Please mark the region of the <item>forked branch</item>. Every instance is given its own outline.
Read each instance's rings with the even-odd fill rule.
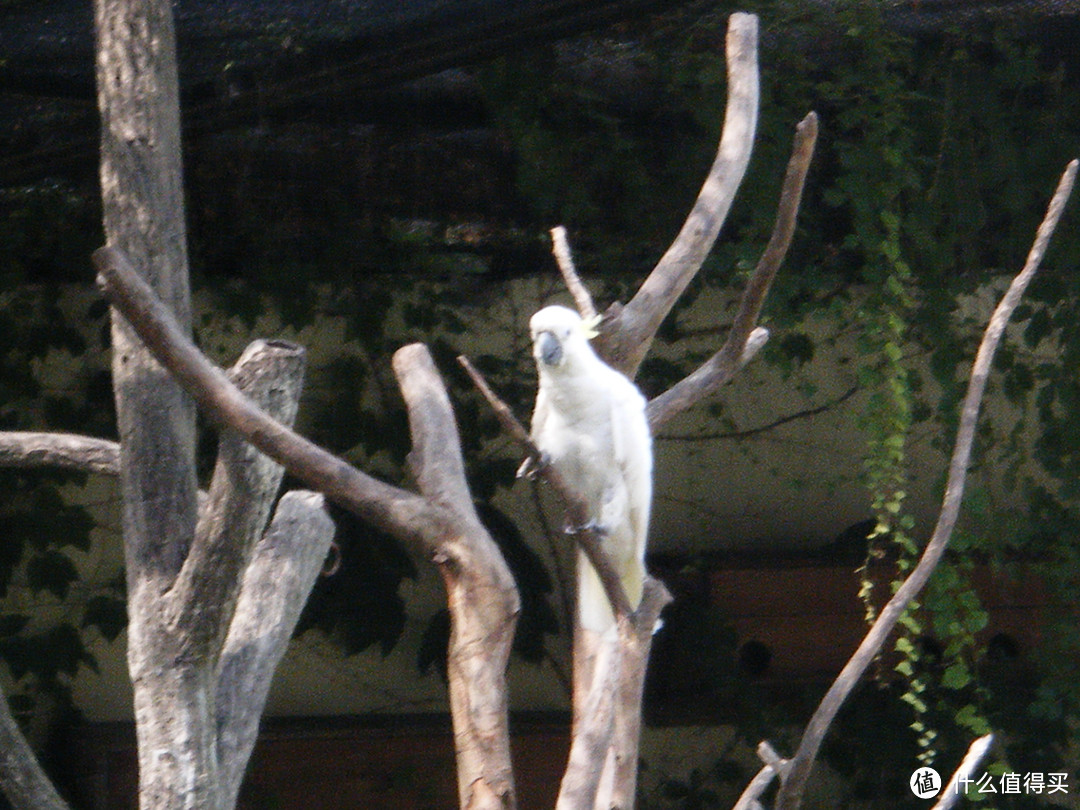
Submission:
[[[631,300],[624,306],[613,305],[606,313],[607,322],[599,340],[598,351],[609,363],[632,379],[650,347],[658,328],[703,264],[728,214],[749,162],[756,131],[759,99],[759,75],[757,55],[758,18],[753,14],[735,13],[730,16],[726,42],[728,84],[724,125],[716,157],[698,197],[679,234]]]
[[[694,372],[649,402],[647,413],[653,431],[673,416],[687,409],[728,382],[736,373],[764,344],[768,336],[767,330],[756,324],[766,297],[791,243],[807,174],[813,157],[818,131],[817,113],[811,112],[797,126],[791,155],[787,168],[771,237],[743,292],[732,327],[721,349]]]

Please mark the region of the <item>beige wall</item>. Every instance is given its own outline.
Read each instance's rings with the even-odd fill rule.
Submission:
[[[870,517],[869,500],[859,480],[864,440],[855,426],[866,400],[858,393],[837,406],[746,438],[687,441],[664,438],[725,430],[703,407],[670,423],[656,442],[656,496],[650,549],[674,553],[736,549],[788,550],[824,544],[853,523]],[[385,659],[373,650],[347,659],[314,632],[296,641],[282,663],[270,701],[270,714],[297,715],[443,710],[446,696],[437,676],[418,676],[414,661],[424,621],[411,620],[398,647]],[[855,385],[854,329],[822,317],[799,326],[817,342],[813,360],[787,377],[759,358],[720,394],[726,413],[740,430],[752,429],[832,401]],[[220,362],[229,364],[254,337],[281,337],[303,343],[309,353],[308,396],[334,396],[326,387],[326,368],[336,357],[363,350],[347,337],[344,320],[324,313],[300,331],[285,325],[271,309],[253,327],[213,309],[211,295],[197,295],[199,336],[205,349]],[[532,375],[525,332],[529,314],[559,290],[554,281],[545,279],[478,288],[475,309],[463,313],[471,325],[464,336],[451,336],[465,353],[502,355]],[[66,496],[90,510],[98,524],[90,553],[72,552],[89,583],[114,576],[122,562],[114,482],[92,476],[85,486],[68,486]],[[75,685],[75,698],[89,720],[127,719],[131,712],[124,660],[124,638],[110,645],[95,637],[90,645],[102,668],[98,674],[83,670]],[[934,488],[944,464],[933,424],[918,428],[909,447],[912,473],[909,503],[924,537],[936,512]],[[513,706],[541,710],[566,706],[558,679],[547,669],[515,664],[512,672]],[[54,351],[33,370],[48,389],[71,389],[88,364],[108,362],[102,352],[76,357]],[[417,559],[419,579],[403,584],[413,617],[427,617],[441,605],[441,586],[430,563]],[[496,503],[535,536],[539,524],[528,483],[507,480]],[[731,319],[732,301],[705,293],[682,318],[689,328],[724,325]],[[42,623],[61,616],[64,607],[14,587],[8,609],[35,608]],[[673,357],[686,350],[710,353],[720,338],[714,335],[674,347],[657,344],[656,352]],[[983,319],[993,304],[992,290],[962,303],[961,312]],[[995,491],[1006,505],[1011,495],[1002,491],[988,464],[974,483]],[[993,418],[1006,426],[1018,416],[999,396],[992,403]],[[414,339],[395,310],[384,314],[404,343]],[[65,303],[72,313],[87,305],[89,291],[71,290]],[[376,473],[384,459],[356,457]],[[554,526],[562,525],[558,510],[549,503],[548,516]],[[495,442],[485,453],[511,452],[505,442]],[[536,539],[537,552],[550,560],[549,544]],[[422,297],[437,294],[427,286],[413,293]],[[917,367],[922,359],[913,346],[911,361]],[[556,655],[565,664],[565,650]]]

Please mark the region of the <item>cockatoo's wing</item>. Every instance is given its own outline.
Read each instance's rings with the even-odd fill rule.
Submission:
[[[614,455],[627,495],[628,512],[635,544],[635,554],[643,561],[649,519],[652,491],[652,441],[645,413],[645,400],[632,383],[620,375],[611,400],[611,420]]]

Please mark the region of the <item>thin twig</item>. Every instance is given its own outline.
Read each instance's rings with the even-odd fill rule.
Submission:
[[[510,409],[491,388],[482,375],[465,356],[459,356],[458,361],[468,374],[477,388],[492,407],[500,424],[513,440],[521,446],[541,477],[558,493],[567,511],[569,525],[575,526],[574,538],[597,572],[616,616],[630,617],[634,612],[621,581],[610,560],[601,547],[601,535],[589,526],[587,507],[576,492],[569,488],[553,465],[543,463],[543,455],[523,426]]]
[[[591,295],[578,274],[575,267],[565,228],[560,225],[551,229],[552,251],[563,279],[574,300],[579,313],[585,321],[595,321],[597,314]]]
[[[777,810],[794,810],[799,807],[806,782],[823,739],[841,706],[881,648],[906,608],[925,585],[943,555],[958,517],[982,399],[993,358],[1005,328],[1029,283],[1037,270],[1073,187],[1078,164],[1075,159],[1067,167],[1053,196],[1023,268],[1013,280],[994,312],[985,331],[973,365],[958,427],[956,442],[950,463],[944,498],[936,526],[917,565],[885,606],[857,649],[828,690],[808,724],[776,799]]]
[[[859,387],[853,387],[832,400],[821,405],[787,414],[767,423],[743,430],[737,430],[711,433],[691,434],[668,434],[657,436],[655,441],[666,441],[689,442],[734,439],[743,439],[764,433],[794,421],[819,415],[846,401],[859,391]]]

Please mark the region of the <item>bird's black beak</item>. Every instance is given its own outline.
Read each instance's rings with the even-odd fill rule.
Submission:
[[[563,348],[561,343],[551,331],[544,331],[539,333],[536,338],[536,358],[548,366],[555,366],[559,365],[563,357]]]

